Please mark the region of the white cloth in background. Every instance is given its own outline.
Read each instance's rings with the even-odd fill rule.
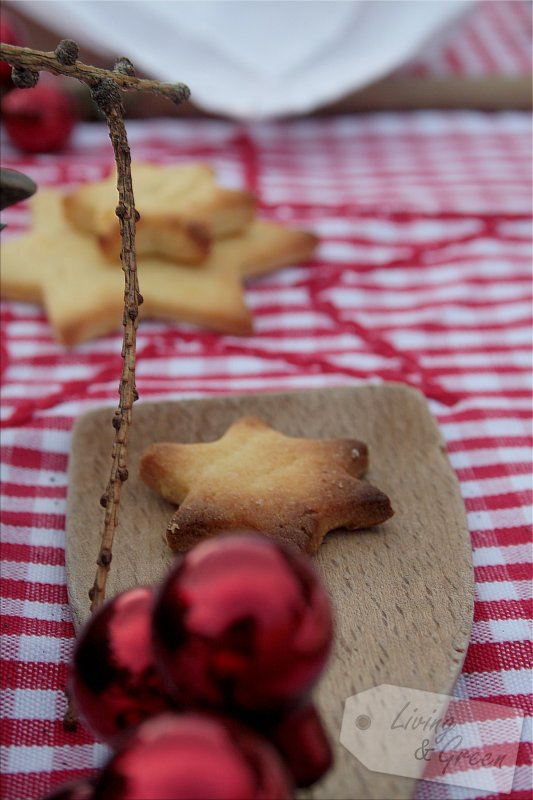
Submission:
[[[380,0],[325,0],[292,2],[285,0],[258,2],[243,0],[26,0],[12,5],[58,33],[58,37],[74,37],[79,43],[110,56],[126,55],[144,71],[161,80],[186,82],[191,88],[195,103],[205,110],[243,119],[257,119],[309,112],[322,105],[332,102],[386,74],[414,55],[434,36],[472,5],[468,0]]]

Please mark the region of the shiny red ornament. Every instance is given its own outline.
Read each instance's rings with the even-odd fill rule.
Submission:
[[[332,637],[332,618],[329,600],[309,558],[266,537],[241,534],[219,537],[199,544],[186,554],[172,571],[158,593],[154,609],[154,645],[159,666],[170,690],[180,703],[198,707],[208,707],[231,713],[242,711],[268,711],[289,706],[309,690],[325,665]]]
[[[333,754],[321,718],[313,704],[308,704],[291,710],[265,727],[264,734],[276,748],[281,756],[297,787],[307,787],[319,780],[331,767],[333,760]]]
[[[106,765],[97,782],[95,797],[99,800],[199,800],[288,800],[293,796],[291,780],[277,754],[267,741],[232,721],[223,720],[194,713],[180,714],[166,713],[153,718],[140,725],[125,741],[123,746]]]
[[[14,89],[2,99],[2,119],[9,137],[13,144],[21,150],[32,153],[45,153],[60,150],[67,144],[77,118],[75,106],[70,96],[55,86],[41,81],[36,87],[27,89]]]
[[[73,656],[71,685],[72,699],[75,707],[84,718],[97,737],[111,743],[119,733],[162,711],[167,710],[171,704],[155,667],[151,639],[151,617],[154,595],[153,589],[145,587],[136,587],[113,598],[92,615],[79,635]]]
[[[3,16],[0,20],[0,42],[12,45],[21,45],[19,34],[17,36],[17,26],[2,12]],[[11,65],[4,61],[0,61],[0,91],[5,92],[10,90],[14,87],[11,78]]]

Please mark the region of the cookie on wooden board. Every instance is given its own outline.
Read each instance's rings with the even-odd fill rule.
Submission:
[[[155,443],[145,451],[140,460],[140,475],[147,485],[168,501],[180,505],[167,527],[167,542],[173,550],[186,550],[202,539],[214,536],[221,532],[251,530],[278,538],[310,554],[316,553],[327,532],[339,528],[354,530],[371,527],[387,520],[393,513],[389,500],[383,492],[360,478],[368,467],[368,452],[365,443],[350,439],[316,440],[286,436],[268,426],[261,418],[249,416],[237,419],[221,438],[214,442],[188,444],[174,443]]]

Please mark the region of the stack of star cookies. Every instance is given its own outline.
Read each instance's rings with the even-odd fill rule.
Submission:
[[[255,198],[248,192],[218,186],[212,169],[203,163],[180,166],[133,164],[132,173],[136,207],[140,213],[136,237],[140,289],[144,299],[140,311],[145,316],[194,323],[217,331],[243,335],[252,332],[253,320],[244,298],[243,280],[309,258],[318,241],[313,234],[255,218]],[[31,232],[2,245],[1,297],[43,304],[58,339],[68,346],[111,332],[120,326],[123,310],[123,275],[120,266],[120,234],[115,209],[117,205],[116,176],[85,185],[66,194],[53,190],[40,190],[32,201],[33,225]]]

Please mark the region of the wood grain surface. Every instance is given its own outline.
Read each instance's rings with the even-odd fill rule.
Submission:
[[[257,414],[283,433],[311,438],[356,437],[368,443],[370,455],[368,479],[390,496],[396,516],[377,529],[355,533],[337,531],[328,536],[314,560],[332,598],[336,620],[335,649],[315,696],[335,748],[335,765],[325,779],[300,796],[328,800],[364,798],[401,798],[412,796],[416,784],[410,779],[370,772],[338,742],[344,703],[349,696],[384,683],[449,694],[462,663],[469,638],[473,604],[473,584],[470,542],[461,494],[437,427],[421,394],[397,383],[372,386],[141,404],[136,405],[129,452],[129,478],[124,488],[121,514],[108,586],[108,597],[133,585],[157,582],[175,558],[162,537],[174,507],[153,494],[138,478],[138,460],[144,448],[155,441],[208,441],[218,438],[235,419],[243,414]],[[70,463],[66,547],[68,591],[74,617],[78,625],[88,616],[88,589],[92,583],[100,535],[102,511],[98,504],[108,476],[113,433],[110,408],[84,414],[74,428]]]

